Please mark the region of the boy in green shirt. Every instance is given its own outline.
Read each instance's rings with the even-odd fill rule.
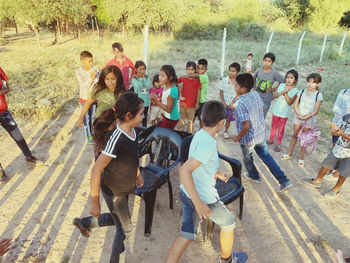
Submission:
[[[207,72],[208,61],[205,59],[199,59],[197,65],[197,71],[198,75],[202,88],[200,92],[200,100],[199,107],[196,111],[195,115],[195,119],[197,116],[200,122],[200,128],[204,127],[201,119],[202,110],[204,105],[206,101],[206,96],[209,83],[208,74],[207,76],[206,70]]]

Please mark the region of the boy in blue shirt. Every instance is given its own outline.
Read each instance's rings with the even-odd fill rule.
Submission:
[[[254,150],[262,161],[266,164],[270,171],[280,184],[280,192],[287,191],[292,185],[286,176],[269,153],[266,141],[266,130],[264,120],[263,103],[257,91],[251,91],[254,85],[254,78],[248,73],[237,75],[235,88],[237,95],[230,105],[236,116],[236,123],[238,135],[233,137],[234,142],[240,142],[240,144],[244,158],[244,163],[248,172],[242,175],[246,178],[257,183],[262,183],[258,172],[254,164],[252,154]]]
[[[219,132],[223,126],[226,118],[226,111],[225,107],[221,102],[212,100],[205,103],[201,117],[204,127],[195,134],[191,143],[189,151],[188,159],[179,170],[180,182],[180,198],[182,202],[182,224],[180,234],[171,246],[166,262],[171,263],[178,262],[181,256],[191,241],[195,239],[200,220],[210,218],[213,222],[221,227],[220,237],[221,251],[221,257],[220,262],[224,263],[241,262],[246,262],[248,258],[247,254],[242,252],[232,254],[233,243],[234,239],[235,217],[219,199],[218,193],[215,187],[216,179],[218,178],[226,182],[228,181],[228,177],[224,174],[218,171],[219,158],[218,157],[215,134]]]

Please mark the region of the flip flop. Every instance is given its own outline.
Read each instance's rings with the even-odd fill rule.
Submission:
[[[304,179],[303,182],[304,183],[308,185],[312,186],[316,188],[320,188],[321,187],[321,183],[314,183],[313,184],[314,180],[313,178],[306,178],[308,179]]]
[[[280,145],[276,145],[274,148],[275,153],[276,152],[280,152],[281,150],[281,146]]]
[[[281,155],[280,159],[283,160],[289,160],[291,158],[288,154],[284,154],[282,155]]]

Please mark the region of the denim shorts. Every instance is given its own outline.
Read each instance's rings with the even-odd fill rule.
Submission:
[[[182,204],[182,224],[180,234],[183,237],[191,240],[195,240],[197,234],[200,221],[199,215],[196,211],[193,203],[189,197],[180,189],[180,197]],[[210,218],[215,224],[219,225],[222,230],[227,231],[231,231],[235,229],[236,220],[235,217],[226,207],[220,200],[216,202],[211,204],[207,204],[211,211]]]

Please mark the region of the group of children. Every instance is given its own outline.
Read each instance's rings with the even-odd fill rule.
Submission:
[[[249,54],[245,67],[247,73],[240,74],[241,66],[236,62],[229,65],[229,75],[221,80],[219,87],[220,101],[205,101],[209,82],[206,74],[208,63],[205,59],[200,59],[197,64],[190,60],[186,65],[186,75],[177,78],[174,67],[170,65],[163,65],[151,81],[146,72],[145,62],[137,61],[134,66],[130,59],[124,56],[122,44],[118,43],[112,45],[114,57],[100,72],[93,64],[93,57],[90,52],[84,51],[80,53],[81,67],[75,72],[80,84],[80,94],[79,99],[82,109],[78,122],[79,128],[84,126],[88,143],[94,144],[96,162],[91,172],[90,217],[75,218],[73,223],[85,237],[89,237],[93,227],[116,225],[116,230],[110,262],[118,262],[125,249],[124,242],[131,232],[131,220],[128,205],[128,195],[132,194],[134,187],[143,187],[143,178],[140,172],[137,146],[138,136],[134,128],[141,125],[147,126],[148,111],[153,125],[158,121],[160,127],[171,129],[183,129],[187,125],[188,132],[193,133],[193,121],[198,115],[201,129],[195,134],[189,149],[189,158],[179,170],[180,180],[180,197],[182,204],[182,224],[180,234],[170,247],[166,263],[178,262],[190,241],[195,239],[200,219],[209,218],[221,227],[220,236],[221,255],[219,262],[247,262],[248,256],[243,252],[232,252],[234,239],[235,217],[220,201],[215,185],[216,180],[228,181],[227,175],[218,171],[218,158],[216,136],[225,125],[223,137],[240,143],[246,169],[245,178],[257,183],[262,182],[252,156],[254,150],[280,184],[280,193],[287,190],[293,185],[269,153],[267,144],[272,144],[278,132],[274,150],[279,152],[285,126],[292,107],[296,113],[294,120],[293,133],[288,153],[281,156],[282,160],[290,160],[299,135],[310,131],[317,122],[317,117],[323,98],[319,88],[321,81],[321,76],[315,72],[307,77],[307,87],[299,91],[296,87],[298,80],[298,73],[294,70],[287,71],[284,79],[272,66],[276,57],[271,53],[264,54],[263,65],[251,76],[253,55]],[[334,107],[336,115],[331,127],[335,145],[332,151],[322,163],[322,167],[316,179],[308,179],[304,182],[315,187],[320,187],[322,179],[331,168],[335,170],[333,177],[339,176],[336,186],[325,197],[335,198],[349,173],[350,165],[350,90],[343,90],[338,97]],[[4,111],[0,113],[0,122],[21,147],[23,138],[18,130],[8,129],[3,119],[11,115],[5,106]],[[273,99],[276,99],[273,109],[270,138],[266,141],[265,118]],[[100,199],[100,188],[110,212],[101,214]],[[229,137],[228,131],[231,121],[236,121],[237,135]],[[1,96],[9,90],[4,84],[0,88],[0,107],[4,101]],[[298,163],[300,167],[304,165],[305,148],[302,148]],[[27,160],[36,158],[22,149],[28,156]],[[10,117],[9,124],[14,122]]]

